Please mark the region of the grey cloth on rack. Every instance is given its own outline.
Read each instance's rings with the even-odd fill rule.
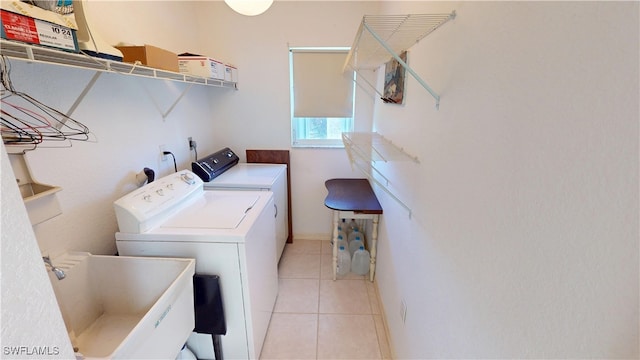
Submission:
[[[65,15],[73,12],[73,5],[71,1],[57,0],[21,0],[24,2],[38,7],[43,9]]]

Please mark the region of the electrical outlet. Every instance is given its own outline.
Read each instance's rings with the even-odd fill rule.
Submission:
[[[167,161],[169,159],[169,155],[165,155],[164,153],[166,150],[166,144],[165,146],[164,144],[159,146],[161,158],[162,161]]]
[[[406,320],[407,308],[406,301],[403,299],[401,299],[400,308],[400,318],[403,324],[404,324]]]
[[[194,150],[196,147],[196,142],[191,138],[193,137],[188,137],[188,141],[189,147],[190,150]]]

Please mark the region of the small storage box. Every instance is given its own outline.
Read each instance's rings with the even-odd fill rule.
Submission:
[[[227,81],[234,82],[238,82],[238,68],[230,64],[225,64],[225,76],[224,80]]]
[[[123,53],[123,61],[129,63],[134,63],[139,60],[144,65],[150,67],[174,72],[178,72],[178,56],[174,53],[164,49],[149,45],[142,46],[117,46],[115,47]]]
[[[4,39],[18,41],[31,44],[40,45],[73,52],[79,52],[76,29],[69,27],[76,25],[72,23],[60,20],[60,15],[49,11],[33,7],[25,3],[15,4],[12,6],[18,6],[23,9],[22,13],[32,15],[33,12],[33,17],[20,14],[4,9],[5,6],[8,6],[16,2],[6,4],[3,0],[2,5],[3,9],[0,9],[1,37]],[[40,16],[46,18],[47,20],[37,18],[34,16]],[[65,24],[69,26],[61,25]]]
[[[193,55],[187,56],[182,55],[178,56],[179,64],[179,71],[182,73],[186,73],[197,76],[222,80],[225,80],[225,68],[223,63],[217,60],[204,56]]]

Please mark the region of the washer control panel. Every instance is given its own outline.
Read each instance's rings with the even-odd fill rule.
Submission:
[[[192,201],[192,199],[203,194],[203,182],[197,175],[188,170],[182,170],[159,179],[142,187],[115,201],[114,206],[120,232],[127,232],[140,233],[150,229],[155,224],[159,223]]]

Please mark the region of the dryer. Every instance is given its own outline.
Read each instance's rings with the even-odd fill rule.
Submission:
[[[237,155],[228,147],[192,162],[192,169],[204,182],[204,190],[266,191],[273,191],[276,214],[276,253],[278,262],[282,254],[289,234],[288,217],[287,185],[286,164],[244,163],[240,163]]]
[[[202,180],[191,171],[184,170],[157,180],[117,200],[114,204],[119,230],[116,234],[116,243],[120,255],[175,257],[196,258],[196,274],[218,275],[228,333],[221,337],[222,352],[226,359],[253,359],[259,357],[278,292],[273,194],[268,191],[204,191]],[[210,335],[192,333],[187,343],[199,359],[214,359],[213,345]]]

